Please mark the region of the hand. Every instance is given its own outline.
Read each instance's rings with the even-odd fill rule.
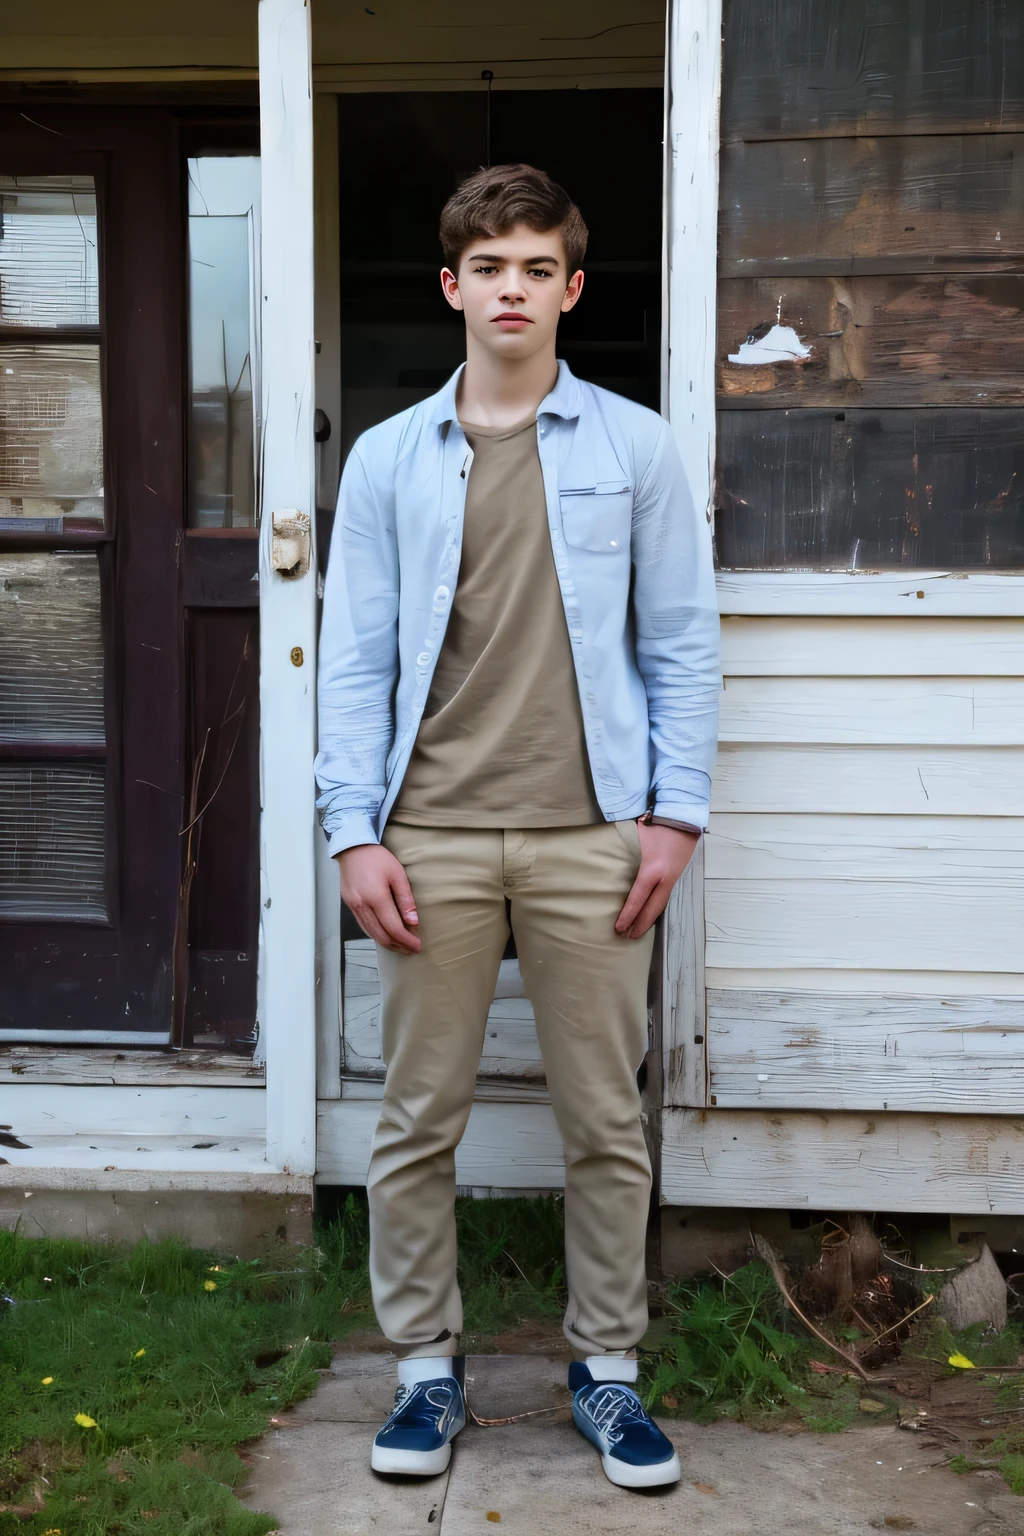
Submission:
[[[384,948],[405,954],[418,953],[423,945],[414,930],[418,923],[418,917],[410,884],[403,866],[390,851],[377,843],[351,847],[338,856],[342,897],[364,931]]]
[[[699,834],[668,827],[653,825],[640,821],[638,825],[641,851],[641,867],[615,924],[615,931],[630,939],[638,939],[646,933],[665,909],[673,888],[687,866],[699,840]]]

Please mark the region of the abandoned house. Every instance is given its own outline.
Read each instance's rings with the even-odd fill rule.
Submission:
[[[969,1215],[975,1227],[1024,1212],[1024,6],[1008,0],[672,0],[547,0],[495,22],[461,0],[155,0],[39,0],[4,11],[0,94],[0,1221],[39,1231],[165,1232],[243,1243],[245,1223],[301,1238],[315,1186],[362,1183],[382,1086],[374,949],[340,913],[336,874],[314,820],[317,598],[342,463],[361,430],[435,391],[461,359],[462,334],[438,290],[437,211],[459,176],[488,161],[535,161],[571,189],[592,228],[586,297],[565,323],[561,350],[577,373],[663,411],[676,433],[697,501],[714,521],[723,629],[724,694],[712,827],[669,909],[656,951],[643,1093],[663,1209],[877,1210]],[[504,960],[458,1176],[467,1192],[558,1190],[563,1158],[517,963]]]

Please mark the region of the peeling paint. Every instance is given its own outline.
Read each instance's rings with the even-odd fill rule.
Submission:
[[[751,366],[771,365],[781,362],[795,362],[807,359],[811,354],[813,348],[804,344],[793,327],[776,323],[768,327],[758,326],[750,333],[737,352],[728,356],[729,363]]]

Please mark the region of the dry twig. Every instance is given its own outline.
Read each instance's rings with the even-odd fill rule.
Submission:
[[[901,1327],[935,1300],[934,1294],[928,1296],[917,1306],[896,1323],[874,1336],[864,1345],[865,1350],[871,1348],[883,1338]]]
[[[752,1234],[752,1240],[756,1253],[770,1269],[785,1303],[810,1333],[843,1359],[851,1369],[865,1382],[880,1381],[880,1377],[870,1377],[856,1355],[844,1349],[811,1321],[796,1304],[788,1285],[781,1260],[770,1243],[759,1234]]]

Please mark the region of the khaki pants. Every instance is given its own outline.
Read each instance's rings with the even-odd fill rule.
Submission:
[[[377,949],[382,993],[382,1040],[388,1078],[368,1178],[373,1298],[380,1326],[400,1357],[455,1354],[464,1316],[456,1277],[455,1150],[467,1126],[487,1017],[508,932],[506,897],[527,993],[533,1005],[550,1094],[565,1150],[565,1249],[569,1299],[564,1329],[577,1357],[631,1349],[647,1328],[645,1239],[651,1181],[636,1075],[647,1049],[647,986],[654,932],[635,942],[616,935],[613,924],[640,866],[639,835],[630,821],[568,828],[518,830],[430,829],[390,823],[382,840],[407,869],[418,910],[422,953],[412,956]]]

